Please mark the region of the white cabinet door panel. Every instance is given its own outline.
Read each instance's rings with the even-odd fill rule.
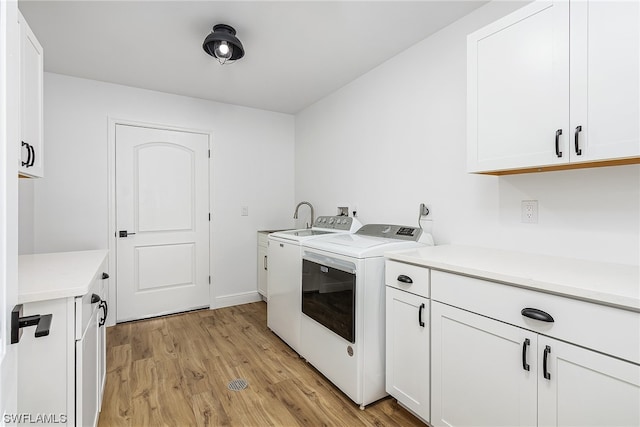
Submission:
[[[262,296],[268,300],[268,290],[267,285],[268,281],[267,277],[268,277],[268,266],[267,246],[259,246],[258,249],[258,291]]]
[[[18,22],[20,29],[20,86],[21,96],[20,113],[21,135],[18,169],[20,174],[31,177],[43,177],[43,171],[43,52],[43,48],[20,12]]]
[[[569,9],[568,1],[550,2],[537,1],[502,19],[468,36],[468,171],[510,169],[569,162],[566,148],[568,143],[569,105],[569,42],[568,31]],[[555,136],[556,130],[562,130],[558,150],[561,156],[556,155]]]
[[[572,161],[587,161],[636,156],[640,154],[640,3],[636,1],[577,1],[571,3],[571,135],[573,142],[571,149]],[[574,147],[576,132],[578,136],[578,148]]]
[[[93,427],[97,425],[100,405],[99,399],[98,380],[99,347],[98,338],[98,311],[97,307],[93,312],[82,340],[76,341],[76,425],[80,425],[84,427]]]
[[[544,350],[548,345],[550,352],[547,357],[547,367],[549,379],[539,376],[539,426],[618,426],[640,426],[640,366],[546,337],[540,336],[538,341],[539,369],[542,373],[544,360]]]
[[[386,391],[424,420],[429,422],[430,414],[430,398],[429,394],[430,382],[429,329],[430,331],[429,300],[425,298],[397,289],[386,286]]]
[[[268,248],[268,258],[269,262],[268,273],[269,299],[267,307],[267,326],[290,346],[299,353],[300,345],[300,328],[302,304],[301,278],[302,264],[299,245],[270,240]]]
[[[529,331],[446,305],[432,301],[432,376],[431,399],[431,423],[435,426],[535,426],[537,422],[537,372],[536,351],[537,335]],[[525,362],[530,366],[528,371],[523,368]]]

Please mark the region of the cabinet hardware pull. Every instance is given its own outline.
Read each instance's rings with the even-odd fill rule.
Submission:
[[[96,294],[92,294],[91,299],[91,304],[93,304],[101,302],[101,300],[100,296]]]
[[[109,278],[110,277],[108,273],[104,272],[103,272],[101,277],[103,281],[104,280],[105,280]]]
[[[575,151],[577,155],[581,155],[582,154],[582,150],[579,147],[579,134],[582,130],[582,126],[578,126],[575,128],[574,139],[575,147]]]
[[[36,326],[35,337],[37,338],[49,335],[52,319],[52,314],[40,315],[39,314],[22,317],[23,309],[23,304],[19,304],[13,307],[11,314],[11,344],[15,344],[19,342],[23,331],[21,329],[25,327]]]
[[[412,279],[408,276],[404,275],[400,275],[397,277],[397,281],[407,284],[411,284],[413,283]]]
[[[561,134],[562,136],[562,129],[558,129],[555,134],[555,149],[556,155],[559,159],[560,158],[562,157],[562,153],[559,149],[559,138]]]
[[[98,326],[100,327],[103,326],[106,322],[107,317],[108,313],[108,305],[106,301],[102,300],[99,305],[99,308],[103,310],[103,312],[104,316],[100,319],[99,318],[99,322]]]
[[[425,324],[422,319],[422,313],[425,307],[425,305],[426,304],[422,303],[419,308],[418,318],[419,322],[419,326],[424,327],[425,325]]]
[[[530,339],[526,338],[523,343],[522,354],[522,365],[524,370],[529,371],[530,371],[530,366],[527,362],[527,348],[530,344]]]
[[[547,345],[545,348],[544,352],[543,363],[543,374],[545,379],[550,380],[551,378],[550,374],[547,367],[548,356],[551,352],[551,348]]]
[[[28,163],[27,167],[31,167],[34,166],[35,162],[35,149],[33,145],[29,144],[28,143],[28,147],[31,153],[30,160]]]
[[[554,322],[554,318],[549,314],[541,310],[534,308],[525,308],[521,310],[521,315],[535,320],[552,323]]]
[[[27,147],[27,161],[21,161],[21,166],[25,167],[29,167],[29,163],[31,162],[31,154],[30,145],[27,143],[23,141],[21,141],[21,147]]]
[[[267,270],[267,255],[265,255],[264,258],[263,262],[263,266],[264,270]]]

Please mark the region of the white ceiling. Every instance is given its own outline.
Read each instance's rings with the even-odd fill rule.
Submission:
[[[482,5],[485,1],[223,1],[42,1],[20,0],[19,7],[45,49],[45,71],[280,112],[295,113],[333,92],[364,73]],[[245,57],[235,63],[222,66],[202,50],[202,41],[218,22],[234,26],[246,52]]]

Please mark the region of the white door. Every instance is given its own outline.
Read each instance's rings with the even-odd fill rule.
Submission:
[[[426,421],[430,419],[429,405],[430,371],[430,359],[429,332],[430,328],[429,305],[428,299],[397,289],[386,287],[386,391]]]
[[[578,1],[571,4],[571,135],[572,142],[570,151],[573,161],[585,161],[636,156],[640,154],[640,1]]]
[[[18,239],[17,232],[18,226],[17,211],[18,201],[17,164],[19,133],[19,118],[17,106],[19,102],[17,50],[18,36],[17,18],[18,14],[17,2],[9,1],[0,1],[0,93],[4,94],[0,98],[0,413],[2,417],[0,425],[17,424],[17,419],[10,416],[17,416],[17,371],[18,345],[10,345],[10,315],[18,297],[17,270]]]
[[[569,162],[568,142],[569,137],[569,1],[536,1],[468,36],[467,44],[468,168],[469,172],[520,168]]]
[[[477,426],[498,427],[537,426],[537,376],[538,368],[536,351],[537,335],[529,331],[437,302],[432,301],[432,311],[431,422],[433,426]]]
[[[539,412],[538,419],[540,427],[561,426],[607,426],[628,427],[640,425],[640,366],[576,346],[549,338],[540,336],[538,342],[539,374]],[[544,377],[545,357],[547,378]]]
[[[116,130],[116,236],[117,240],[116,321],[137,319],[209,306],[209,237],[208,136],[204,134],[131,126],[118,124]]]

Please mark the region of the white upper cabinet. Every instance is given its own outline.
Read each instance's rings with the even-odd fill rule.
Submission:
[[[21,13],[19,13],[18,22],[20,29],[20,47],[19,51],[20,63],[20,111],[21,137],[18,164],[20,175],[28,177],[43,177],[43,49]]]
[[[494,172],[548,168],[569,168],[580,162],[584,166],[595,166],[594,162],[623,159],[627,163],[640,161],[640,89],[639,85],[640,33],[640,15],[638,2],[564,1],[537,1],[467,36],[467,79],[468,172]]]
[[[607,2],[597,1],[576,1],[571,4],[571,23],[570,27],[571,53],[570,73],[571,113],[570,135],[573,139],[570,154],[571,161],[589,161],[640,156],[640,1]]]

